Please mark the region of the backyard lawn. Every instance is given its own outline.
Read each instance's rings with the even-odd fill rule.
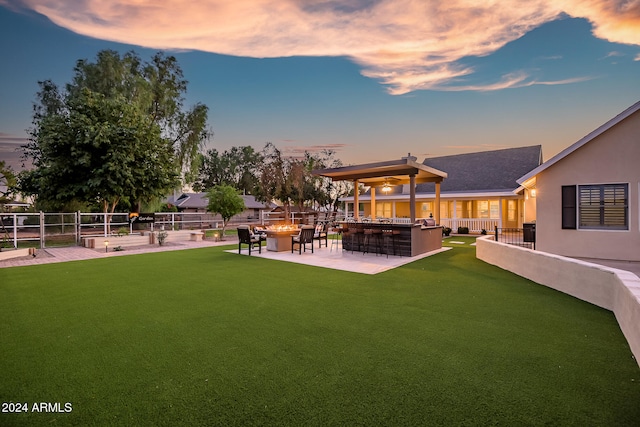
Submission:
[[[106,258],[97,260],[0,269],[0,377],[1,425],[116,425],[323,426],[483,425],[640,426],[640,370],[611,312],[549,289],[477,260],[469,239],[454,237],[453,249],[377,275],[365,275],[224,253],[233,246]],[[28,413],[6,413],[18,403],[27,405]],[[33,412],[43,401],[50,412]]]

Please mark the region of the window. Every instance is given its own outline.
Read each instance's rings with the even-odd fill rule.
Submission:
[[[432,202],[422,202],[421,205],[422,217],[427,217],[431,214],[433,214],[433,211]]]
[[[390,202],[384,202],[380,203],[376,203],[376,216],[380,218],[388,218],[392,217],[392,203]]]
[[[491,200],[489,201],[478,201],[478,218],[484,218],[499,219],[499,200]]]
[[[516,220],[517,205],[515,200],[508,200],[507,203],[507,220],[511,222],[517,221]]]
[[[578,187],[579,193],[578,198],[579,227],[582,229],[598,229],[621,230],[628,230],[628,184],[605,184],[603,185],[582,185]]]

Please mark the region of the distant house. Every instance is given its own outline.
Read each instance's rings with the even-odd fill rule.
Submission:
[[[524,206],[524,188],[518,184],[517,179],[542,164],[542,146],[532,146],[428,158],[423,161],[424,165],[447,173],[448,177],[441,182],[440,206],[441,224],[455,230],[459,227],[468,227],[471,232],[490,231],[497,227],[501,228],[522,227],[523,222],[528,221]],[[410,214],[409,193],[408,184],[379,189],[376,193],[376,213],[371,213],[371,197],[369,191],[359,197],[360,209],[367,216],[374,216],[378,218],[409,218]],[[416,210],[418,218],[427,218],[435,214],[435,204],[436,196],[434,183],[416,184]],[[342,199],[347,202],[347,211],[353,212],[353,196]]]
[[[640,200],[640,102],[638,102],[518,180],[526,189],[527,196],[526,209],[536,211],[536,249],[556,254],[573,257],[640,261]]]
[[[172,197],[168,198],[168,203],[175,205],[180,212],[186,212],[203,213],[207,212],[208,200],[205,193],[201,192],[199,193],[183,193],[177,197]],[[262,211],[269,211],[275,207],[275,204],[258,202],[253,195],[241,195],[245,204],[245,210],[240,216],[250,220],[259,220],[261,217]]]

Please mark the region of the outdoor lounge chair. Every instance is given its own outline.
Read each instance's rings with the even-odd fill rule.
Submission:
[[[292,247],[291,252],[293,253],[295,245],[298,245],[299,254],[303,253],[302,252],[303,246],[306,253],[306,245],[310,244],[312,254],[314,251],[313,244],[315,229],[313,226],[302,226],[299,234],[291,236],[292,240],[291,239]]]
[[[328,221],[323,223],[318,223],[315,227],[314,237],[313,238],[319,242],[319,248],[323,247],[322,246],[323,239],[325,243],[325,247],[328,247],[328,229],[329,225]]]
[[[262,241],[264,240],[259,236],[253,235],[250,230],[248,226],[238,226],[237,228],[239,241],[238,252],[240,255],[242,243],[248,245],[249,255],[251,255],[251,251],[255,244],[256,246],[257,244],[259,253],[261,253]]]

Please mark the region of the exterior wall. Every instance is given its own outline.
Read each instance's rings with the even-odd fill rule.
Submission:
[[[639,199],[640,175],[640,112],[636,112],[553,165],[536,175],[537,231],[536,248],[542,251],[573,257],[611,259],[640,261]],[[628,183],[628,214],[629,230],[604,231],[600,230],[570,230],[562,229],[561,186],[566,185],[607,184]]]
[[[640,278],[629,272],[560,256],[492,241],[489,237],[476,239],[476,255],[478,259],[512,272],[540,284],[544,285],[614,312],[615,316],[636,360],[640,365]]]
[[[466,219],[483,220],[487,223],[500,224],[500,218],[502,218],[501,228],[521,228],[524,219],[523,204],[523,196],[471,199],[467,198],[461,199],[455,199],[455,213],[454,209],[454,200],[449,198],[441,200],[441,219],[453,220],[454,217],[460,220]],[[430,214],[435,207],[435,200],[418,196],[416,202],[416,218],[427,218]],[[405,200],[397,200],[395,204],[395,215],[390,215],[398,218],[410,218],[410,203]],[[371,204],[368,199],[361,202],[362,211],[365,217],[371,216]],[[376,197],[376,204],[385,203],[394,203],[393,199],[383,199]],[[513,209],[513,218],[509,220],[509,210],[510,202]],[[423,210],[423,203],[430,203],[431,210]],[[481,207],[482,202],[487,202],[487,206]],[[532,210],[535,219],[535,204]],[[350,203],[350,213],[352,208],[354,203]],[[494,229],[492,225],[486,230]],[[487,216],[488,212],[492,212]]]

